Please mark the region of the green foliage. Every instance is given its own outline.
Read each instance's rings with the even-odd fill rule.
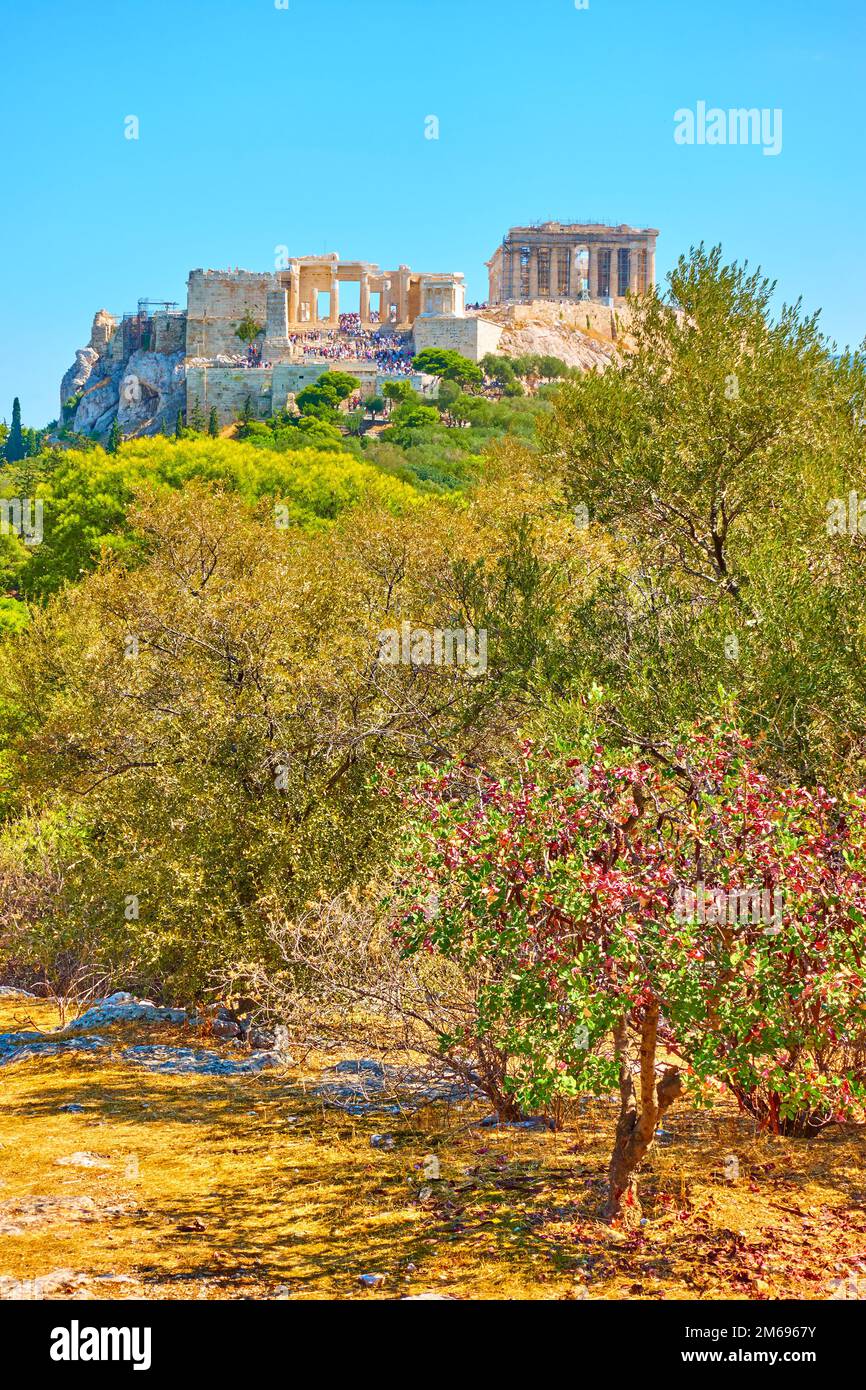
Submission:
[[[436,949],[468,971],[483,961],[488,971],[467,1029],[513,1060],[508,1086],[525,1107],[549,1106],[557,1095],[602,1094],[629,1082],[628,1030],[641,1039],[641,1063],[652,1074],[658,1038],[701,1084],[723,1083],[766,1128],[805,1135],[859,1111],[866,1097],[866,1061],[862,1022],[866,992],[861,966],[866,942],[866,803],[862,794],[848,793],[841,806],[825,793],[777,782],[756,769],[748,740],[725,728],[690,730],[662,761],[604,746],[586,706],[577,739],[568,750],[524,748],[516,776],[501,778],[462,765],[430,774],[413,793],[415,813],[406,831],[396,932],[406,952]],[[612,1034],[617,1039],[616,1056],[606,1046]]]
[[[297,395],[296,402],[298,407],[305,415],[317,417],[326,421],[337,423],[340,403],[361,388],[359,380],[349,374],[341,372],[325,372],[316,381],[305,388]]]
[[[572,375],[571,371],[565,362],[555,356],[543,354],[527,354],[510,359],[513,373],[518,377],[548,380],[554,380]]]
[[[0,591],[17,589],[21,574],[29,558],[29,549],[11,527],[5,531],[0,530]],[[8,489],[8,484],[6,488],[0,488],[0,498]]]
[[[579,617],[574,668],[606,685],[616,717],[640,737],[662,736],[679,722],[721,709],[728,695],[737,695],[747,732],[767,738],[769,753],[801,778],[828,777],[834,765],[860,761],[866,744],[866,683],[858,656],[866,623],[866,592],[860,579],[864,541],[860,534],[828,534],[828,505],[861,486],[866,367],[863,353],[838,356],[798,305],[785,306],[775,321],[769,313],[773,286],[757,272],[723,264],[720,251],[699,249],[680,261],[669,282],[679,314],[651,296],[640,300],[632,328],[637,348],[618,371],[580,376],[559,388],[552,427],[543,429],[543,458],[564,482],[574,514],[616,539],[621,561]]]
[[[374,770],[384,756],[407,768],[441,749],[493,754],[513,692],[513,675],[507,671],[472,680],[462,668],[379,664],[379,632],[401,622],[469,624],[473,617],[460,599],[460,555],[476,555],[478,521],[442,503],[427,501],[355,460],[292,461],[225,440],[220,466],[232,475],[244,459],[246,490],[294,477],[295,497],[335,514],[354,483],[354,505],[325,530],[274,526],[273,509],[241,506],[237,491],[216,493],[191,480],[213,449],[203,441],[130,443],[120,457],[127,468],[136,457],[162,478],[187,479],[179,491],[150,490],[128,520],[139,540],[140,565],[105,567],[35,611],[26,641],[16,642],[0,666],[0,706],[9,711],[0,740],[0,759],[17,813],[61,814],[77,832],[58,856],[61,897],[39,937],[39,964],[46,968],[77,941],[106,965],[115,981],[177,997],[200,997],[226,959],[248,959],[267,954],[268,924],[362,879],[391,856],[396,808],[373,787]],[[489,521],[484,539],[493,574],[512,545],[507,520]],[[138,920],[127,920],[123,908],[130,894],[141,904]],[[137,655],[128,656],[128,635],[137,636]],[[98,455],[107,472],[121,466]]]
[[[27,626],[29,619],[28,607],[23,603],[8,595],[0,595],[0,640],[4,634],[21,632]]]
[[[414,432],[425,428],[438,426],[439,420],[438,412],[432,407],[405,402],[396,406],[392,411],[390,418],[390,427],[387,433],[387,438],[399,444],[412,441]]]
[[[15,397],[13,401],[11,426],[4,445],[4,456],[7,463],[14,463],[24,458],[27,452],[22,433],[21,416],[21,410],[19,398]]]
[[[417,371],[453,381],[465,388],[480,388],[483,384],[483,373],[481,367],[455,350],[434,348],[425,348],[413,358],[413,365]]]
[[[519,380],[513,361],[507,356],[488,353],[481,360],[479,364],[485,377],[502,390],[505,394],[518,396],[523,394],[523,388]]]
[[[235,331],[236,336],[243,342],[248,344],[254,342],[257,337],[264,331],[264,325],[258,323],[253,317],[251,312],[247,310],[242,319],[236,326]]]
[[[84,452],[71,450],[61,455],[51,475],[36,490],[43,500],[45,537],[42,544],[33,548],[18,575],[22,590],[33,597],[46,596],[66,582],[74,582],[105,558],[113,557],[134,564],[141,555],[126,513],[136,493],[148,485],[180,491],[193,478],[215,484],[237,495],[239,504],[249,507],[268,497],[284,502],[295,523],[317,526],[365,497],[376,497],[384,507],[399,508],[413,501],[411,489],[350,455],[318,451],[313,436],[298,432],[304,443],[290,454],[260,447],[259,443],[187,438],[173,442],[162,437],[128,441],[118,455],[109,455],[98,449]]]
[[[420,398],[409,381],[396,379],[385,383],[382,389],[382,395],[393,404],[412,403],[418,403]]]
[[[623,362],[605,373],[573,374],[556,358],[484,359],[497,392],[478,394],[475,364],[439,357],[440,400],[421,399],[406,381],[389,382],[372,411],[394,402],[389,428],[355,437],[344,403],[359,387],[347,373],[327,373],[298,398],[301,411],[257,422],[250,397],[238,439],[189,436],[127,441],[115,455],[91,446],[37,453],[3,469],[3,493],[44,502],[43,543],[0,537],[0,925],[5,933],[10,901],[29,904],[13,950],[52,978],[85,960],[123,985],[198,999],[234,961],[271,961],[274,922],[300,930],[335,893],[361,891],[392,873],[394,845],[407,835],[405,948],[446,954],[449,979],[464,966],[470,1040],[500,1047],[527,1103],[617,1086],[618,1029],[642,1030],[657,1005],[663,1041],[688,1056],[699,1095],[721,1083],[771,1128],[850,1113],[864,1074],[859,1039],[864,807],[858,795],[866,750],[864,527],[849,494],[862,492],[866,366],[863,351],[838,355],[796,304],[771,317],[768,282],[699,247],[670,277],[677,313],[650,295],[639,301]],[[734,935],[672,920],[670,892],[697,864],[723,886],[790,884],[793,902],[780,936]],[[487,635],[484,677],[442,664],[382,664],[378,638],[408,624],[426,629],[470,627]],[[419,759],[432,769],[419,803],[381,795],[382,764],[411,787]],[[716,725],[734,711],[745,738],[733,749]],[[815,911],[806,889],[816,880],[826,889]],[[137,920],[123,913],[130,894],[140,902]]]
[[[319,378],[317,384],[334,393],[339,400],[344,400],[355,393],[360,389],[360,382],[358,378],[348,373],[339,371],[328,371]]]

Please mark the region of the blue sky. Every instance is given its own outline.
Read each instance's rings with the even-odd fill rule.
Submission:
[[[92,0],[86,6],[43,0],[6,8],[0,101],[4,194],[0,228],[0,419],[19,394],[25,423],[38,426],[57,415],[59,379],[88,337],[93,312],[133,310],[139,297],[184,300],[187,271],[199,266],[273,269],[276,245],[300,255],[324,251],[422,270],[463,270],[471,300],[486,296],[485,262],[509,225],[542,219],[623,221],[659,227],[658,279],[692,243],[721,241],[727,257],[759,263],[779,282],[779,295],[821,310],[824,329],[843,345],[866,337],[866,275],[863,264],[866,217],[866,5],[863,0],[722,0],[591,0],[585,10],[568,0],[293,0],[283,10],[271,0]],[[767,157],[758,146],[676,145],[673,113],[701,102],[713,106],[782,109],[782,153]],[[439,140],[425,139],[425,117],[439,119]],[[139,140],[125,139],[124,121],[139,118]]]

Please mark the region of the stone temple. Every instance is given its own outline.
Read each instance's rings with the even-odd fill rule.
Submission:
[[[658,234],[656,229],[598,224],[567,224],[547,222],[536,225],[510,228],[488,263],[490,304],[527,303],[540,300],[594,301],[610,305],[623,302],[627,293],[643,293],[655,284],[655,245]]]
[[[462,272],[414,272],[407,264],[388,271],[369,261],[343,259],[337,254],[292,257],[284,253],[273,271],[193,269],[188,277],[186,306],[140,299],[137,311],[115,316],[102,309],[95,315],[89,346],[79,349],[61,384],[61,420],[75,431],[105,438],[115,420],[124,435],[146,434],[173,427],[178,411],[208,415],[215,409],[220,425],[231,423],[244,411],[261,420],[292,406],[296,395],[328,370],[343,370],[358,378],[362,398],[380,394],[388,379],[404,377],[422,394],[435,395],[439,382],[414,371],[411,357],[427,346],[454,349],[473,361],[498,350],[508,315],[554,312],[563,325],[577,325],[575,305],[580,305],[580,326],[596,327],[595,314],[611,314],[628,292],[640,292],[653,285],[656,231],[627,226],[549,223],[511,228],[489,261],[489,305],[467,308]]]

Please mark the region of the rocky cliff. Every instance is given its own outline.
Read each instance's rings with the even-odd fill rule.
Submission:
[[[615,310],[595,302],[577,303],[538,300],[524,304],[485,307],[480,313],[486,319],[496,323],[503,329],[498,351],[507,356],[550,355],[584,371],[603,370],[618,361],[622,352],[630,349],[628,330],[631,314],[627,306],[620,306]]]
[[[105,439],[115,421],[125,436],[153,434],[173,425],[178,411],[185,409],[185,371],[183,350],[168,352],[145,349],[128,340],[121,324],[103,309],[95,314],[89,345],[77,350],[74,362],[61,381],[61,419],[74,431]]]

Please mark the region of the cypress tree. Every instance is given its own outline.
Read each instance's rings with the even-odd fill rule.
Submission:
[[[107,446],[107,452],[111,454],[117,454],[119,450],[121,441],[121,434],[117,420],[116,418],[112,425]]]
[[[8,462],[17,462],[25,457],[26,451],[22,433],[21,420],[21,411],[19,399],[16,395],[13,402],[11,427],[5,445],[5,457]]]
[[[210,409],[208,428],[208,432],[211,438],[218,438],[220,432],[217,411],[215,406]]]
[[[179,408],[177,415],[175,430],[175,439],[180,441],[183,437],[184,431],[182,411]]]

